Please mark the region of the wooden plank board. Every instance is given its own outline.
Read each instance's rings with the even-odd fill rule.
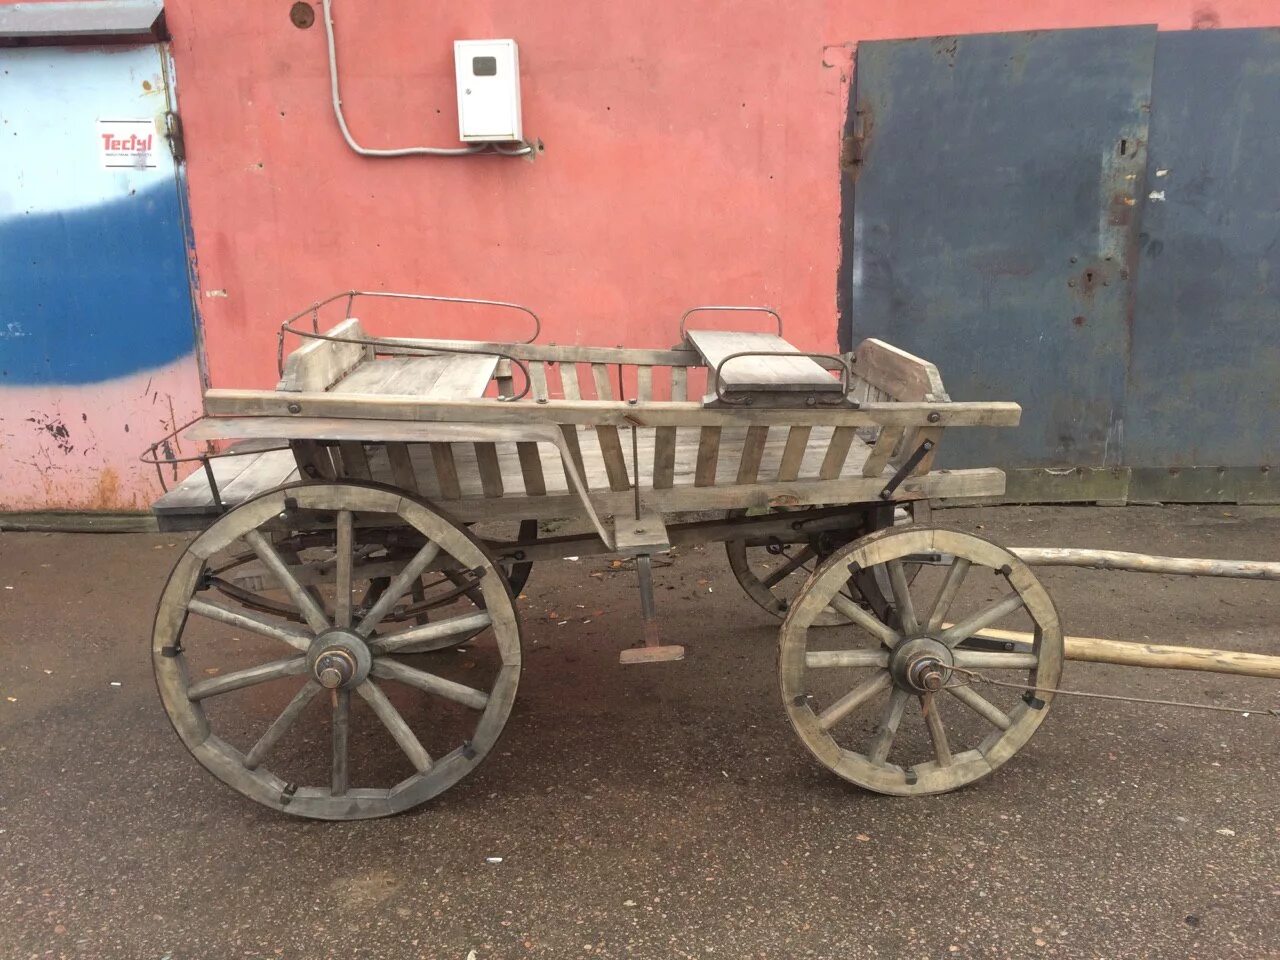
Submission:
[[[196,468],[181,481],[153,503],[152,508],[156,514],[171,512],[179,513],[216,511],[206,473],[202,465],[196,464]],[[256,439],[241,441],[232,445],[229,451],[252,451],[241,455],[213,458],[209,461],[220,493],[241,473],[259,458],[262,448],[280,446],[284,441]]]
[[[475,398],[483,396],[486,387],[495,373],[499,358],[492,355],[465,355],[459,354],[422,357],[387,357],[364,362],[359,365],[329,392],[336,394],[376,396],[397,395],[412,395],[426,400]]]
[[[373,347],[358,343],[315,339],[307,339],[287,356],[277,390],[295,392],[325,391],[339,381],[361,362],[372,359]],[[349,318],[325,332],[325,336],[339,337],[345,340],[366,339],[367,335],[356,318]]]
[[[720,371],[723,392],[840,392],[841,384],[813,359],[801,356],[748,356],[728,361]],[[799,354],[799,349],[774,334],[692,330],[685,334],[688,340],[707,362],[709,381],[715,368],[729,356],[746,351],[769,351]],[[707,390],[714,390],[710,382]]]

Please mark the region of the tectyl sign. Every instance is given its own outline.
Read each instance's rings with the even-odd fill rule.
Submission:
[[[98,119],[96,123],[97,149],[101,165],[105,168],[151,169],[156,167],[155,156],[157,137],[155,124],[152,119]]]

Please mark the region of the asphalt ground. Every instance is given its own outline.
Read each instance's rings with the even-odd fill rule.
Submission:
[[[155,600],[186,538],[173,535],[0,534],[0,957],[203,958],[915,957],[1280,958],[1280,719],[1057,698],[1040,733],[998,773],[951,795],[902,800],[862,792],[819,767],[791,732],[776,690],[776,623],[742,596],[717,545],[685,550],[655,572],[666,637],[689,648],[681,663],[620,667],[616,654],[639,634],[634,575],[596,558],[537,566],[525,592],[525,667],[515,711],[497,748],[472,776],[430,804],[392,819],[338,824],[301,821],[256,806],[205,774],[174,737],[152,684],[147,641]],[[1047,569],[1042,574],[1069,633],[1280,653],[1280,584]],[[1280,510],[1260,507],[970,508],[937,513],[934,519],[1012,545],[1080,546],[1275,561]],[[1267,708],[1280,706],[1276,681],[1069,663],[1064,684],[1104,692]]]

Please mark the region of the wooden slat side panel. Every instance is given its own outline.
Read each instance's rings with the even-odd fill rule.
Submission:
[[[581,446],[578,426],[571,424],[565,424],[560,427],[561,433],[569,450],[571,459],[587,489],[591,488]]]
[[[797,480],[812,430],[810,426],[794,426],[789,429],[777,476],[778,481],[789,482]]]
[[[386,447],[394,485],[408,492],[418,494],[420,490],[407,443],[388,443]]]
[[[900,447],[895,457],[891,458],[891,463],[896,467],[906,462],[925,441],[932,441],[933,445],[912,472],[913,476],[927,473],[932,467],[944,430],[940,427],[920,427],[911,431]]]
[[[833,430],[819,473],[819,479],[833,479],[840,476],[856,434],[856,429],[852,427],[838,427]]]
[[[549,393],[547,371],[545,361],[528,361],[528,365],[531,384],[531,395],[535,401],[545,401],[549,399]]]
[[[655,431],[655,441],[652,483],[654,489],[669,489],[673,487],[676,452],[677,427],[658,427]]]
[[[613,426],[597,426],[596,431],[610,487],[613,491],[623,491],[631,489],[630,480],[618,428]]]
[[[718,426],[703,426],[700,431],[694,482],[696,487],[715,486],[716,479],[722,428]]]
[[[474,446],[483,493],[485,497],[494,498],[504,496],[504,485],[496,444],[491,442],[477,442]]]
[[[574,401],[581,399],[581,389],[578,368],[578,364],[571,362],[563,362],[559,366],[562,388],[565,400]]]
[[[370,464],[362,441],[339,441],[338,446],[338,454],[335,460],[335,466],[341,463],[341,475],[356,479],[371,479]]]
[[[686,367],[673,367],[671,370],[671,380],[672,384],[671,393],[671,400],[680,402],[687,401],[688,395],[688,372]]]
[[[301,476],[311,479],[322,480],[332,480],[338,475],[328,449],[315,440],[295,440],[290,443]]]
[[[456,461],[451,443],[437,442],[429,444],[432,461],[440,492],[440,496],[444,499],[459,499],[462,495],[461,485]]]
[[[769,426],[755,425],[748,428],[737,475],[737,483],[742,484],[753,483],[757,480],[761,463],[768,437]]]
[[[903,437],[904,427],[882,427],[869,456],[863,466],[862,475],[868,477],[877,477],[881,475]]]
[[[653,400],[653,368],[649,366],[639,366],[637,369],[637,398],[642,402]]]
[[[610,379],[608,366],[604,364],[591,364],[591,371],[596,393],[598,400],[613,400],[614,396]]]
[[[949,399],[943,386],[942,379],[935,365],[883,341],[871,338],[859,345],[853,357],[855,372],[893,400],[904,401],[923,401],[928,400],[944,402]]]
[[[547,492],[545,480],[543,474],[538,444],[533,442],[521,442],[516,445],[525,491],[528,496],[545,496]]]

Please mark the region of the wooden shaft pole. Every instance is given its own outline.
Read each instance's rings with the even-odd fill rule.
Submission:
[[[1119,551],[1066,548],[1034,548],[1014,547],[1010,551],[1031,566],[1072,566],[1108,570],[1119,570],[1163,574],[1201,576],[1280,581],[1280,562],[1261,562],[1158,556]]]
[[[1155,668],[1187,670],[1280,679],[1280,657],[1249,653],[1190,647],[1130,642],[1078,636],[1064,636],[1064,658],[1069,660]],[[998,640],[1029,644],[1035,639],[1030,632],[985,628],[977,636]]]

